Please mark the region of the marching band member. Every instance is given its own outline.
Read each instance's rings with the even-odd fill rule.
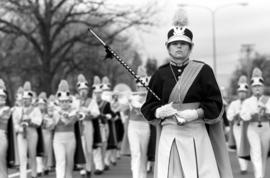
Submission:
[[[56,94],[57,100],[58,98],[59,105],[53,113],[54,123],[53,121],[54,131],[53,145],[56,164],[56,178],[72,178],[72,174],[74,165],[74,158],[76,146],[75,129],[74,123],[78,120],[77,114],[77,110],[73,109],[71,104],[72,100],[71,95],[69,90],[69,86],[66,80],[61,80],[60,84],[59,84],[57,93]]]
[[[249,121],[248,129],[247,130],[247,134],[248,140],[250,144],[250,155],[252,163],[254,168],[255,178],[265,178],[265,173],[270,143],[270,128],[269,123],[270,105],[270,101],[268,96],[263,95],[264,89],[264,81],[262,77],[262,72],[258,67],[253,70],[251,81],[252,96],[248,98],[243,102],[242,107],[240,114],[241,118],[246,121]]]
[[[30,82],[25,82],[24,86],[23,99],[23,106],[19,107],[13,112],[13,116],[15,123],[15,129],[17,133],[17,139],[19,147],[18,147],[20,163],[20,177],[22,178],[26,178],[27,176],[27,155],[29,155],[31,174],[32,178],[37,176],[37,165],[36,160],[38,144],[38,128],[42,123],[42,115],[39,109],[39,108],[33,106],[32,103],[33,92],[31,90],[31,86]]]
[[[145,88],[139,83],[137,83],[136,88],[137,88],[137,92],[141,92],[137,94],[136,94],[131,97],[130,112],[128,128],[128,137],[130,146],[131,156],[131,163],[132,177],[135,178],[146,178],[147,176],[147,151],[150,135],[150,128],[149,124],[142,114],[140,110],[140,109],[142,105],[145,101],[147,92]],[[148,84],[149,78],[146,73],[146,70],[141,66],[140,66],[137,73],[146,84]]]
[[[156,161],[157,165],[156,174],[157,178],[171,178],[175,177],[180,178],[186,177],[190,178],[194,178],[198,177],[203,178],[229,178],[233,177],[230,165],[229,156],[226,147],[222,124],[222,115],[224,110],[221,93],[212,70],[209,65],[199,61],[194,61],[189,59],[193,46],[193,32],[186,26],[187,19],[182,17],[183,13],[179,12],[175,17],[174,26],[168,31],[167,38],[166,47],[170,56],[169,63],[162,66],[153,74],[149,83],[149,87],[157,94],[158,98],[149,92],[146,101],[142,106],[141,110],[146,119],[156,124],[157,128],[161,128],[161,133],[157,140],[157,157]]]
[[[97,104],[95,100],[88,97],[89,90],[89,86],[87,81],[84,76],[81,73],[78,77],[77,86],[77,90],[79,95],[78,98],[78,102],[77,107],[82,120],[81,127],[81,136],[86,162],[85,169],[81,170],[80,174],[83,178],[84,177],[90,178],[93,165],[93,148],[94,130],[92,120],[98,116],[100,115],[99,109]]]
[[[13,132],[14,147],[15,157],[14,166],[19,166],[20,163],[19,158],[18,146],[17,135],[15,127],[16,122],[13,116],[13,112],[14,113],[18,112],[15,110],[19,109],[20,110],[23,104],[23,97],[22,99],[23,93],[23,87],[19,87],[16,93],[15,98],[15,103],[12,109],[13,110],[12,115],[13,129],[14,127]]]
[[[104,122],[105,123],[104,119],[100,114],[99,116],[95,118],[92,120],[94,129],[94,145],[93,156],[95,168],[95,174],[98,175],[102,174],[104,169],[104,165],[102,151],[106,140],[104,132],[102,132],[103,126]],[[102,91],[102,84],[100,79],[97,75],[96,77],[95,75],[92,87],[93,91],[93,99],[95,99],[98,105],[102,103],[101,97]]]
[[[44,149],[44,154],[42,160],[41,158],[41,163],[40,170],[38,169],[39,172],[44,172],[45,175],[48,175],[53,163],[53,158],[52,139],[52,131],[49,127],[48,129],[47,126],[48,122],[52,122],[52,113],[49,108],[50,107],[51,107],[49,102],[47,102],[47,97],[45,92],[41,92],[38,97],[38,99],[37,103],[39,108],[41,112],[43,117],[42,132],[42,137]]]
[[[99,105],[100,111],[104,118],[105,122],[106,123],[102,125],[102,129],[104,133],[105,139],[107,143],[105,143],[103,152],[104,158],[104,163],[105,165],[104,170],[108,170],[111,164],[111,163],[116,164],[116,156],[117,142],[114,118],[115,118],[116,114],[112,111],[110,102],[111,103],[113,99],[111,93],[111,85],[108,78],[103,76],[102,81],[102,88],[103,92],[101,97],[102,99],[101,103]]]
[[[8,137],[8,125],[11,119],[10,120],[11,113],[11,109],[8,105],[7,107],[7,96],[6,87],[4,82],[1,78],[0,81],[0,140],[1,144],[0,151],[0,177],[2,178],[6,178],[8,177],[7,172],[7,164],[8,142],[12,141],[13,140],[8,140],[7,135]]]
[[[242,131],[245,123],[244,122],[241,118],[240,116],[240,112],[242,107],[243,102],[247,97],[248,87],[247,80],[246,76],[242,76],[239,78],[237,91],[238,97],[236,100],[232,101],[228,107],[227,112],[227,117],[230,122],[233,122],[233,135],[235,139],[236,143],[236,147],[238,156],[241,155],[240,150],[241,137],[242,137],[246,136],[241,134],[247,134],[243,132]],[[238,160],[240,166],[241,174],[246,174],[247,172],[248,165],[248,161],[244,159],[239,157]]]

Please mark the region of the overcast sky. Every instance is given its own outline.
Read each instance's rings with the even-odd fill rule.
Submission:
[[[149,29],[150,33],[138,33],[134,34],[135,40],[144,55],[157,58],[160,64],[161,64],[168,55],[164,44],[166,40],[166,35],[172,24],[172,18],[180,3],[190,4],[190,6],[183,8],[186,10],[189,20],[189,27],[193,32],[195,45],[193,50],[192,59],[201,60],[212,66],[213,63],[212,30],[211,14],[209,10],[200,7],[192,6],[193,5],[205,6],[212,9],[219,8],[215,13],[216,23],[216,38],[217,60],[217,76],[219,84],[223,86],[228,86],[228,82],[232,72],[238,66],[238,60],[240,57],[241,44],[253,44],[256,51],[263,54],[270,54],[270,2],[265,0],[243,0],[239,1],[223,0],[185,0],[181,1],[177,0],[158,0],[156,4],[157,4],[160,10],[158,15],[159,27]],[[136,0],[134,3],[138,6],[144,4],[147,0]],[[236,4],[239,2],[247,2],[249,6],[241,6]],[[132,3],[128,0],[118,0],[118,3]],[[150,2],[153,0],[148,0]]]

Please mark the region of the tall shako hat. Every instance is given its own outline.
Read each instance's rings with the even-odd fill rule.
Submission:
[[[17,90],[16,95],[16,100],[21,100],[23,96],[24,90],[23,92],[23,87],[20,86]]]
[[[92,87],[93,91],[93,92],[98,93],[98,92],[102,92],[102,86],[100,78],[98,76],[94,76],[94,79]]]
[[[31,98],[34,96],[33,91],[31,89],[31,83],[28,81],[26,81],[23,87],[23,96],[22,96],[24,99]]]
[[[251,85],[254,86],[263,86],[264,84],[264,80],[262,76],[262,71],[258,68],[257,67],[253,69],[251,81]]]
[[[65,80],[61,80],[60,84],[59,82],[58,90],[56,94],[56,95],[59,101],[60,100],[71,100],[70,92],[68,82]]]
[[[45,92],[41,92],[38,97],[38,104],[46,104],[47,102],[47,94]]]
[[[78,90],[83,89],[89,89],[88,83],[84,75],[83,74],[79,74],[77,78],[77,88]]]
[[[7,96],[6,91],[6,87],[4,82],[1,78],[0,81],[0,96],[5,96],[6,97]]]
[[[242,91],[246,92],[248,90],[247,77],[244,75],[243,75],[239,78],[238,82],[238,86],[237,91]]]
[[[108,77],[106,76],[105,75],[102,79],[102,91],[107,91],[111,90],[111,85]]]
[[[167,35],[167,40],[166,45],[168,46],[169,43],[177,41],[184,41],[192,45],[193,45],[193,40],[192,42],[193,36],[193,35],[192,31],[188,28],[187,27],[188,23],[188,19],[186,13],[183,9],[178,9],[175,14],[173,20],[173,26],[169,31]]]
[[[146,68],[145,67],[141,65],[141,66],[138,67],[137,71],[137,75],[146,85],[147,87],[148,85],[150,80],[150,76],[149,78],[146,71]],[[140,87],[144,86],[138,81],[136,81],[136,85],[139,87]]]

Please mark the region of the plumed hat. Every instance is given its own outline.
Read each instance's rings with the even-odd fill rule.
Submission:
[[[78,90],[83,89],[89,89],[88,83],[84,75],[83,74],[79,74],[77,78],[77,88]]]
[[[27,80],[24,84],[23,89],[23,96],[21,96],[25,99],[29,98],[33,98],[34,94],[32,90],[31,89],[31,83],[28,81]]]
[[[69,85],[67,81],[65,80],[61,80],[60,84],[59,82],[58,90],[56,94],[56,95],[59,101],[60,100],[71,100],[70,92],[69,87]]]
[[[111,85],[108,77],[106,76],[105,75],[102,79],[102,91],[107,91],[111,90]]]
[[[173,26],[169,31],[167,35],[167,40],[166,45],[168,46],[169,43],[177,41],[184,41],[192,45],[193,45],[193,35],[192,31],[188,28],[187,27],[188,23],[188,19],[186,13],[183,9],[178,9],[175,14],[173,18]]]
[[[47,94],[45,92],[41,92],[38,97],[38,104],[46,104],[47,102]]]
[[[244,92],[248,91],[248,87],[247,78],[245,75],[243,75],[239,78],[238,82],[238,86],[237,91],[244,91]]]
[[[147,74],[146,69],[145,67],[141,65],[141,66],[138,67],[137,71],[137,75],[146,85],[147,86],[148,86],[150,79],[150,78]],[[143,85],[138,81],[136,81],[137,86],[141,87]]]
[[[100,78],[98,76],[94,76],[94,79],[92,87],[93,91],[93,92],[98,93],[98,92],[102,92],[102,84]]]
[[[6,97],[7,96],[5,83],[4,82],[1,78],[0,80],[0,96],[5,96]]]
[[[264,80],[262,76],[262,71],[258,68],[257,67],[253,69],[251,81],[251,86],[263,86],[264,84]]]

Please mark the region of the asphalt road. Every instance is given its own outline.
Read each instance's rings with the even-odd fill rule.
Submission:
[[[130,158],[128,157],[123,157],[119,160],[118,161],[116,166],[111,166],[110,170],[107,171],[103,174],[98,176],[94,175],[93,174],[92,178],[132,178],[131,174],[130,165]],[[234,175],[234,178],[254,178],[251,161],[249,167],[248,173],[245,175],[240,175],[239,166],[236,159],[235,152],[229,152],[230,154],[231,163]],[[266,176],[264,177],[270,177],[270,165],[269,161],[267,167]],[[55,178],[55,173],[50,173],[50,175],[48,176],[43,176],[43,178]],[[73,177],[76,178],[80,178],[79,173],[80,172],[74,171]],[[15,172],[15,175],[18,171],[14,169],[11,170],[9,170],[10,174],[10,175],[14,175]],[[147,178],[153,178],[153,174],[151,173],[149,173]],[[13,176],[11,177],[16,177],[18,178],[20,176]],[[29,177],[30,178],[30,174]]]

